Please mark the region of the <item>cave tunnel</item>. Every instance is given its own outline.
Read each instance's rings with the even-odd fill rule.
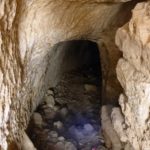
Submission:
[[[150,36],[150,2],[145,0],[59,0],[3,0],[0,4],[0,91],[0,150],[51,150],[145,150],[150,150],[150,100],[150,46],[149,42]],[[92,41],[84,40],[85,38]]]
[[[94,42],[86,40],[72,40],[58,43],[53,47],[49,56],[51,58],[48,67],[48,78],[50,78],[48,90],[43,99],[42,102],[37,109],[33,114],[29,125],[27,131],[28,134],[37,149],[42,150],[56,149],[71,150],[82,149],[91,150],[95,148],[100,149],[105,145],[101,136],[100,117],[99,113],[102,102],[101,94],[102,82],[102,76],[99,50],[97,44]]]

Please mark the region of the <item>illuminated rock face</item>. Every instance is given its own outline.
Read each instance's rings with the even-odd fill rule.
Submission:
[[[14,139],[14,135],[17,135],[19,138],[18,126],[18,118],[21,114],[20,105],[20,101],[16,99],[17,95],[19,94],[19,90],[21,86],[23,71],[23,67],[21,61],[19,49],[18,28],[19,17],[17,13],[15,12],[19,12],[20,6],[20,2],[6,0],[2,0],[0,3],[0,149],[7,149],[8,144],[6,140]],[[20,123],[19,122],[20,126],[22,126],[22,123]]]
[[[150,70],[150,53],[149,55],[150,47],[150,36],[149,32],[150,26],[149,27],[150,21],[150,2],[144,3],[139,3],[133,11],[133,15],[131,20],[124,26],[117,31],[116,39],[116,43],[119,47],[119,48],[123,53],[123,58],[120,59],[117,66],[117,76],[124,90],[124,93],[120,95],[119,102],[123,113],[125,117],[125,124],[126,128],[124,130],[124,134],[127,136],[126,141],[131,142],[135,150],[146,150],[150,148],[150,131],[149,127],[150,123],[150,119],[149,115],[150,109]],[[122,134],[119,135],[122,136]]]
[[[54,45],[59,42],[70,40],[84,39],[94,41],[98,44],[100,50],[105,92],[106,103],[116,103],[118,96],[122,91],[116,78],[116,72],[115,70],[118,59],[121,57],[121,53],[115,44],[115,34],[117,29],[128,21],[130,17],[131,9],[135,6],[134,2],[126,2],[130,0],[92,0],[66,0],[68,1],[60,0],[56,1],[50,0],[33,0],[29,1],[25,0],[2,0],[0,3],[0,149],[16,149],[16,143],[21,143],[22,135],[24,138],[24,129],[26,129],[31,114],[35,108],[36,108],[44,94],[50,80],[49,76],[54,73],[49,71],[48,61],[53,57]],[[118,78],[126,94],[127,103],[124,102],[125,96],[120,97],[121,106],[125,115],[125,122],[131,126],[126,132],[129,136],[129,140],[131,144],[135,145],[134,142],[138,143],[136,139],[143,138],[148,138],[148,108],[149,105],[148,100],[149,87],[148,83],[149,79],[148,62],[149,62],[148,51],[148,39],[149,35],[148,28],[148,16],[146,16],[146,12],[148,12],[147,4],[138,5],[133,17],[128,28],[119,29],[117,36],[117,44],[123,52],[125,59],[121,59],[118,64],[117,70],[118,74]],[[132,140],[131,137],[130,130],[132,130],[134,137]],[[137,129],[140,129],[139,135],[135,134]],[[144,117],[140,117],[142,113],[144,108]],[[130,71],[125,74],[123,73],[126,69]],[[137,144],[139,147],[145,142]],[[131,83],[127,81],[133,79]],[[127,105],[127,110],[123,107]],[[139,32],[136,32],[136,26]],[[135,54],[139,52],[139,56]],[[132,117],[137,114],[137,117]]]

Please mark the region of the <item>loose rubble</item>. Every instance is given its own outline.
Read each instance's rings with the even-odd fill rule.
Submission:
[[[55,150],[53,149],[60,150],[107,150],[105,146],[104,140],[101,132],[100,119],[100,113],[99,115],[100,107],[100,95],[98,91],[100,90],[100,85],[96,84],[97,77],[96,75],[93,81],[93,74],[89,73],[87,77],[84,72],[85,71],[81,71],[81,73],[74,72],[70,73],[64,75],[61,80],[56,87],[50,88],[45,95],[43,102],[38,108],[32,117],[35,121],[31,122],[30,129],[29,133],[30,137],[38,150]]]

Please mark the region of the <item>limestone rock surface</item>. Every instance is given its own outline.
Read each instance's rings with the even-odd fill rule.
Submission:
[[[125,25],[117,31],[116,39],[116,43],[119,47],[123,54],[123,57],[119,61],[117,67],[117,76],[124,90],[122,95],[120,95],[119,102],[122,109],[123,116],[125,120],[126,130],[125,128],[124,133],[127,137],[127,141],[131,144],[135,150],[146,150],[150,149],[150,91],[150,35],[150,2],[138,3],[133,11],[132,19]]]

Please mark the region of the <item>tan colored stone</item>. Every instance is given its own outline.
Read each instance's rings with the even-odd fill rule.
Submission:
[[[125,143],[126,141],[127,143],[127,136],[125,135],[125,131],[124,130],[126,127],[124,123],[124,118],[119,107],[114,107],[112,110],[111,117],[112,123],[114,127],[115,130],[120,137],[120,140]]]
[[[123,133],[127,136],[127,140],[135,150],[146,150],[150,149],[150,131],[149,127],[150,123],[150,100],[149,102],[150,96],[150,57],[150,52],[149,54],[150,49],[149,45],[150,34],[149,29],[150,31],[150,2],[138,3],[133,12],[132,19],[124,26],[117,31],[116,39],[116,43],[119,47],[123,54],[123,58],[120,59],[117,66],[117,76],[124,90],[123,94],[120,95],[119,102],[121,106],[124,117],[126,128]],[[122,132],[118,132],[119,136],[122,136]]]
[[[21,150],[37,150],[34,146],[32,142],[29,138],[26,133],[23,134],[22,145]]]
[[[110,105],[105,105],[103,106],[102,107],[101,112],[101,116],[102,128],[104,135],[104,140],[106,141],[106,145],[107,147],[112,149],[115,150],[120,150],[122,149],[122,145],[120,140],[116,132],[113,127],[113,125],[111,121],[111,116],[112,106]]]
[[[40,114],[36,112],[34,114],[33,112],[32,120],[33,118],[33,122],[36,127],[42,128],[43,122],[43,120],[41,114]]]

